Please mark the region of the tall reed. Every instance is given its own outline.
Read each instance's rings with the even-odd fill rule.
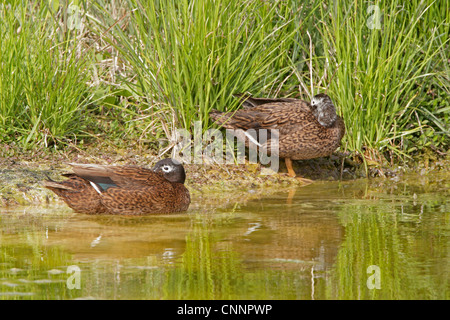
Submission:
[[[201,120],[204,130],[212,125],[207,114],[212,108],[231,111],[239,106],[231,94],[248,91],[257,96],[293,96],[307,99],[319,92],[327,92],[335,102],[347,125],[347,134],[343,141],[344,148],[362,155],[369,160],[380,160],[385,156],[404,156],[409,149],[408,141],[413,135],[420,136],[428,127],[434,133],[448,136],[447,110],[446,106],[424,107],[426,101],[434,100],[428,93],[433,88],[449,89],[443,61],[449,42],[447,37],[449,29],[447,5],[437,2],[412,1],[408,3],[397,1],[380,1],[371,7],[365,4],[336,0],[332,4],[319,0],[306,4],[300,4],[293,1],[253,1],[239,2],[224,0],[175,1],[171,0],[149,1],[127,0],[126,4],[131,10],[120,19],[104,15],[106,24],[102,29],[137,75],[128,85],[152,107],[150,112],[170,111],[173,127],[191,128],[194,121]]]
[[[327,7],[321,6],[322,21],[317,28],[323,38],[323,53],[322,68],[327,70],[328,75],[334,74],[333,78],[329,77],[324,81],[329,93],[340,108],[347,126],[346,142],[348,149],[361,153],[368,159],[380,159],[382,153],[390,152],[399,155],[405,155],[404,137],[422,131],[421,123],[416,122],[417,110],[422,102],[431,98],[426,95],[430,84],[441,72],[435,65],[441,59],[441,55],[448,46],[448,23],[441,19],[424,21],[425,17],[431,18],[441,15],[440,11],[447,6],[437,2],[412,1],[407,3],[399,1],[379,1],[371,8],[356,2],[338,1]]]
[[[368,160],[379,160],[384,157],[405,156],[417,149],[420,144],[445,147],[450,137],[448,96],[450,89],[448,61],[450,4],[440,1],[379,1],[372,4],[337,0],[331,3],[321,0],[303,3],[297,1],[167,0],[137,0],[91,1],[85,0],[77,3],[32,1],[1,5],[0,13],[0,141],[4,143],[16,142],[25,149],[40,146],[46,147],[56,142],[75,140],[86,134],[86,123],[97,121],[105,109],[114,117],[108,140],[123,140],[119,131],[127,132],[134,127],[128,118],[133,117],[143,125],[142,136],[147,135],[152,139],[164,135],[169,139],[176,128],[192,129],[194,121],[201,121],[204,131],[213,125],[207,113],[213,108],[228,112],[238,108],[238,101],[231,95],[247,91],[256,96],[290,96],[309,100],[314,93],[325,92],[331,96],[347,125],[347,133],[342,143],[344,149],[358,153]],[[109,63],[108,77],[98,73]],[[104,92],[110,92],[113,99],[104,99]]]
[[[89,58],[86,52],[80,53],[76,32],[57,24],[47,7],[36,1],[25,3],[16,3],[12,5],[3,4],[0,11],[0,133],[2,142],[15,142],[25,149],[36,147],[40,145],[45,147],[57,141],[75,140],[82,130],[83,126],[83,112],[89,100],[89,88],[88,84]]]
[[[208,1],[210,0],[188,1],[163,0],[159,1],[140,1],[130,0],[126,2],[131,9],[126,29],[122,29],[118,23],[109,33],[111,44],[115,45],[125,59],[133,68],[137,75],[134,89],[139,96],[146,97],[149,104],[166,106],[175,111],[178,126],[190,129],[196,119],[201,121],[204,128],[210,127],[208,113],[213,108],[222,110],[235,108],[238,102],[232,97],[233,93],[249,91],[257,94],[263,91],[274,92],[289,71],[288,58],[286,54],[292,46],[298,26],[295,22],[297,12],[284,1],[267,2],[257,1],[240,2],[228,0]]]

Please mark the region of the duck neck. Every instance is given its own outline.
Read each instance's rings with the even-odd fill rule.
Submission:
[[[326,127],[330,127],[334,125],[337,119],[337,115],[334,106],[330,105],[319,105],[316,109],[314,113],[315,116],[318,121],[322,126]]]

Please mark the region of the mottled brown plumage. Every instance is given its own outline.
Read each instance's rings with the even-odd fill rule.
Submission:
[[[278,141],[279,147],[279,157],[285,158],[290,176],[295,176],[292,166],[291,160],[311,159],[330,155],[337,149],[345,132],[345,126],[342,118],[336,115],[336,110],[330,98],[324,94],[320,94],[313,97],[311,104],[305,101],[297,99],[276,99],[241,97],[244,108],[232,113],[227,114],[214,110],[210,111],[210,117],[225,128],[246,130],[251,129],[279,129]],[[263,149],[270,153],[270,144],[274,141],[273,136],[264,141],[258,141]],[[257,145],[246,139],[246,145],[254,149]]]
[[[72,164],[74,173],[66,174],[67,180],[60,182],[49,180],[44,182],[44,186],[57,194],[70,207],[77,212],[89,214],[105,214],[136,215],[177,212],[188,210],[190,202],[190,194],[184,185],[185,173],[183,166],[175,160],[165,159],[158,162],[152,170],[140,167],[124,166],[106,166],[87,164]]]

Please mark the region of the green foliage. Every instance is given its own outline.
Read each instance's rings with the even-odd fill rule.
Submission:
[[[89,100],[88,73],[89,63],[89,56],[86,51],[82,49],[75,33],[70,30],[61,30],[47,10],[45,6],[41,6],[36,2],[32,2],[27,5],[23,3],[15,6],[3,5],[0,9],[0,129],[2,142],[17,141],[24,149],[33,148],[39,145],[46,147],[54,142],[74,138],[81,133],[83,126],[83,112]]]
[[[118,24],[111,30],[109,42],[115,46],[137,74],[136,81],[130,82],[137,95],[145,98],[148,104],[158,107],[153,112],[163,107],[175,111],[176,125],[189,129],[196,120],[202,121],[203,127],[207,129],[209,120],[208,113],[213,108],[222,110],[236,108],[237,102],[231,94],[248,90],[256,93],[271,89],[280,83],[284,74],[288,72],[288,60],[286,54],[292,44],[297,29],[294,12],[285,2],[274,2],[248,1],[244,3],[228,0],[214,1],[204,0],[193,2],[184,1],[162,0],[164,1],[127,1],[128,7],[133,8],[125,30]],[[112,18],[107,15],[104,19]]]
[[[377,5],[382,15],[378,18],[373,11],[366,14],[367,6],[360,6],[355,2],[337,1],[334,5],[321,10],[324,23],[320,24],[319,30],[323,38],[324,66],[329,74],[335,74],[334,79],[326,77],[324,83],[329,89],[329,94],[340,108],[346,123],[348,148],[371,158],[371,150],[383,152],[392,151],[400,155],[405,155],[404,140],[409,135],[423,133],[425,123],[416,123],[418,117],[428,116],[434,109],[426,107],[431,99],[427,93],[427,89],[438,77],[445,75],[439,62],[448,46],[448,4],[433,2],[429,4],[422,2],[414,1],[404,4],[397,1],[378,1]],[[438,132],[448,136],[443,119],[436,115],[431,124],[433,130],[440,126]],[[434,17],[434,25],[426,24]],[[421,104],[422,113],[418,115],[417,110]],[[443,86],[448,93],[448,83]],[[443,17],[442,12],[447,12]]]
[[[295,1],[243,1],[219,0],[177,1],[123,0],[107,1],[100,0],[69,3],[54,0],[51,7],[37,2],[23,2],[13,6],[4,3],[0,10],[0,140],[4,143],[15,141],[23,148],[46,147],[57,142],[76,141],[87,134],[111,141],[171,139],[175,128],[192,129],[194,121],[202,121],[203,131],[212,126],[208,113],[213,108],[230,112],[238,108],[238,101],[231,95],[248,91],[255,96],[291,96],[308,100],[319,92],[328,92],[346,122],[347,132],[343,142],[344,148],[368,159],[381,161],[385,157],[405,157],[428,148],[446,152],[449,144],[449,66],[448,62],[450,13],[449,3],[444,1],[382,1],[367,3],[316,0],[306,4]]]

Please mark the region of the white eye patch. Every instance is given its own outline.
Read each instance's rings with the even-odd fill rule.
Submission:
[[[311,105],[316,105],[322,102],[322,99],[318,100],[320,99],[316,99],[314,97],[311,101]]]
[[[173,167],[168,165],[164,165],[161,169],[163,169],[161,170],[167,173],[172,171],[173,169]]]

